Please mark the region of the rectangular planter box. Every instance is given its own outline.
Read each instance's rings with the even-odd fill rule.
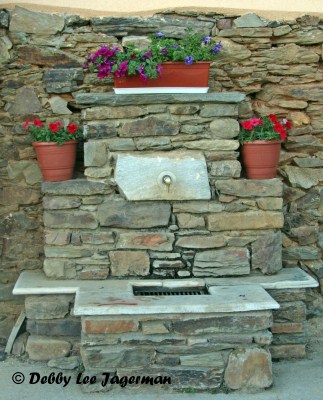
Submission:
[[[141,80],[138,75],[133,75],[120,78],[114,78],[114,90],[116,94],[138,94],[161,93],[207,93],[208,89],[208,85],[210,62],[199,62],[191,65],[187,65],[183,62],[168,62],[162,64],[162,75],[160,78]]]

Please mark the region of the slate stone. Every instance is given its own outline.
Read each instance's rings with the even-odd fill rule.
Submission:
[[[31,335],[28,339],[26,349],[30,360],[39,361],[47,361],[54,358],[59,358],[64,357],[68,355],[71,349],[71,344],[67,341],[59,339],[41,336],[35,335]]]
[[[306,345],[304,344],[289,344],[285,345],[274,345],[269,348],[271,354],[273,359],[288,359],[301,358],[305,358],[307,354],[306,349]]]
[[[106,193],[108,187],[105,183],[99,182],[92,182],[85,179],[77,179],[73,180],[58,182],[44,182],[42,185],[42,193],[46,194],[59,195],[73,195],[88,196],[98,194],[102,194]]]
[[[52,319],[56,319],[63,318],[69,313],[69,309],[71,301],[71,296],[65,295],[43,295],[41,296],[34,295],[30,296],[27,296],[25,300],[25,310],[27,318],[33,320]]]
[[[235,104],[223,104],[219,105],[204,105],[201,110],[200,112],[200,116],[205,118],[212,117],[217,117],[234,116],[238,116],[238,106]]]
[[[194,215],[187,213],[179,213],[181,214],[177,214],[177,221],[179,228],[188,229],[198,228],[202,228],[202,230],[205,226],[205,221],[203,216],[198,215]]]
[[[201,235],[194,235],[190,236],[185,236],[181,237],[176,241],[175,246],[182,247],[180,248],[199,249],[204,249],[222,247],[226,245],[226,238],[222,235],[216,235],[211,236]]]
[[[21,7],[16,6],[11,16],[11,20],[9,30],[12,32],[21,32],[30,33],[38,35],[50,35],[55,34],[62,31],[64,27],[64,16],[56,14],[41,13],[25,9]]]
[[[148,49],[151,44],[151,39],[147,36],[128,36],[122,38],[122,45],[123,47],[127,47],[130,45],[128,44],[134,45],[137,49],[142,50]]]
[[[83,82],[83,70],[80,68],[61,68],[57,69],[53,69],[44,71],[43,79],[46,89],[48,93],[67,93],[75,91],[78,87],[79,83]]]
[[[49,99],[50,106],[54,114],[68,115],[72,114],[72,111],[67,107],[68,103],[66,100],[59,96],[54,96]]]
[[[239,44],[232,40],[225,38],[221,38],[221,43],[223,47],[221,51],[217,56],[215,61],[215,65],[220,65],[240,62],[247,59],[251,57],[252,53],[246,46]]]
[[[4,63],[10,60],[10,53],[9,51],[12,47],[12,43],[8,37],[7,36],[3,36],[1,37],[0,38],[0,63]]]
[[[145,276],[149,274],[150,262],[148,254],[144,251],[111,251],[109,254],[111,265],[111,275],[119,277],[130,276]]]
[[[94,253],[94,249],[87,248],[83,248],[79,246],[57,246],[53,247],[49,246],[44,246],[45,257],[52,258],[68,258],[75,259],[73,258],[91,257]]]
[[[289,233],[289,236],[296,239],[300,245],[304,245],[313,244],[317,242],[318,238],[318,227],[314,226],[299,226],[301,227],[292,228]]]
[[[265,27],[245,28],[241,27],[243,28],[224,29],[219,32],[219,36],[228,37],[249,37],[256,38],[267,37],[271,37],[272,35],[272,29],[270,28]]]
[[[268,26],[268,21],[266,21],[262,19],[257,15],[253,13],[247,13],[249,14],[245,14],[240,17],[236,18],[233,23],[234,27],[239,28],[249,28],[264,27]]]
[[[203,140],[199,140],[187,142],[181,142],[179,147],[184,147],[191,150],[216,151],[226,151],[235,150],[239,148],[239,142],[236,140],[231,140],[223,139],[213,140],[201,139]]]
[[[9,12],[6,10],[1,10],[0,13],[0,26],[6,28],[10,27],[9,26]]]
[[[62,319],[61,318],[55,319],[27,319],[27,331],[31,334],[46,336],[72,336],[79,337],[81,333],[81,322],[79,318],[74,318],[71,317]],[[51,318],[49,314],[46,314],[47,318]]]
[[[119,123],[115,121],[108,121],[100,122],[92,121],[85,125],[84,126],[84,136],[92,140],[94,139],[98,139],[114,137],[118,136],[118,127]],[[127,148],[123,150],[134,150],[135,148],[132,139],[117,139],[115,143],[116,147],[120,147],[120,150],[122,150],[122,143],[126,141],[132,142],[132,148]],[[119,151],[119,148],[114,149]]]
[[[49,245],[60,245],[58,246],[70,244],[71,238],[71,232],[61,231],[54,230],[56,231],[45,231],[45,243]]]
[[[297,322],[301,322],[303,323],[306,319],[306,306],[304,302],[300,301],[297,301],[293,302],[284,302],[280,303],[280,309],[276,310],[273,311],[273,315],[275,323],[276,322],[291,322],[295,323]]]
[[[284,169],[289,181],[293,187],[299,187],[304,189],[308,189],[319,184],[319,182],[323,181],[323,169],[302,168],[291,166],[286,166]]]
[[[184,263],[180,260],[155,260],[153,263],[153,268],[156,269],[178,269],[183,268],[185,267]]]
[[[114,243],[114,235],[112,231],[102,231],[102,230],[98,232],[80,232],[80,234],[81,242],[85,244],[99,244]]]
[[[263,197],[265,198],[258,198],[257,200],[257,204],[260,209],[265,210],[281,210],[283,205],[283,199],[281,198],[267,197]]]
[[[139,95],[131,95],[123,96],[106,93],[77,93],[75,97],[77,104],[87,105],[108,105],[112,106],[131,105],[135,104],[140,105],[146,104],[148,105],[157,104],[202,103],[239,103],[246,99],[246,95],[239,92],[223,92],[221,93],[193,94],[153,94],[137,96]],[[245,46],[239,46],[242,48]]]
[[[267,211],[247,211],[245,212],[236,212],[234,213],[224,212],[207,216],[208,224],[208,229],[212,231],[235,230],[258,229],[264,229],[281,228],[284,222],[283,220],[283,216],[281,212]]]
[[[137,138],[139,139],[135,139],[135,143],[136,147],[139,151],[148,150],[156,150],[154,149],[161,150],[168,150],[172,149],[171,139],[167,138]]]
[[[251,261],[252,269],[260,269],[263,274],[273,274],[278,272],[282,267],[282,241],[280,232],[269,232],[265,235],[261,236],[256,240],[252,244],[252,257]]]
[[[166,203],[137,202],[117,201],[112,201],[110,200],[98,206],[98,219],[101,226],[125,228],[149,228],[161,226],[167,226],[169,221],[171,210],[170,205]]]
[[[99,225],[94,215],[90,212],[79,210],[71,210],[67,211],[44,211],[44,223],[45,227],[52,228],[61,228],[59,229],[68,228],[81,228],[94,229]]]
[[[226,385],[231,389],[262,389],[270,387],[273,382],[271,358],[269,351],[258,348],[247,348],[245,349],[239,349],[233,350],[230,355],[227,367],[225,371],[224,378]]]
[[[225,178],[231,178],[236,177],[236,178],[240,177],[241,171],[241,165],[239,161],[233,160],[225,160],[221,161],[215,161],[210,163],[210,174],[213,176]]]
[[[249,274],[250,272],[249,254],[248,249],[244,248],[227,248],[229,249],[211,250],[199,252],[195,255],[193,269],[193,276],[221,276],[244,275]]]
[[[173,119],[168,116],[168,118],[162,117],[149,116],[144,118],[135,120],[129,122],[125,122],[120,129],[120,137],[130,137],[147,136],[170,135],[175,135],[179,133],[179,124],[176,119]]]
[[[321,250],[315,247],[307,246],[290,246],[290,247],[283,249],[283,260],[294,260],[292,259],[301,260],[312,260],[319,259],[323,256]]]
[[[235,119],[229,118],[218,118],[213,120],[210,124],[210,129],[212,138],[217,139],[231,139],[236,137],[239,133],[240,127],[239,128],[239,123]]]
[[[84,144],[84,165],[88,167],[100,167],[106,164],[107,160],[107,151],[104,143],[100,142],[88,142]]]
[[[173,247],[174,238],[174,234],[169,233],[157,232],[123,232],[119,234],[119,238],[117,242],[117,249],[146,249],[158,251],[172,251]]]
[[[77,197],[67,196],[44,196],[43,199],[43,205],[44,209],[52,210],[57,209],[63,209],[78,208],[81,204],[81,199]]]
[[[143,107],[135,106],[112,107],[104,106],[99,107],[93,107],[86,109],[82,111],[82,120],[100,120],[111,119],[134,118],[146,115],[148,113]]]
[[[13,105],[9,108],[9,113],[15,115],[25,115],[30,114],[37,113],[42,111],[42,107],[40,102],[33,88],[26,86],[21,88],[17,89],[15,99]]]
[[[173,212],[176,213],[180,212],[195,213],[197,214],[202,213],[210,213],[219,212],[223,211],[223,206],[220,202],[213,200],[211,201],[196,201],[174,202],[173,205]]]
[[[17,48],[17,54],[20,61],[34,65],[44,66],[49,67],[57,67],[61,68],[64,66],[65,68],[69,67],[74,68],[81,67],[82,63],[82,59],[78,57],[64,51],[53,48],[47,48],[43,46],[27,45],[22,45]]]
[[[262,180],[253,180],[241,179],[239,180],[219,180],[215,182],[215,187],[220,193],[242,197],[281,197],[283,188],[282,182],[278,179]]]

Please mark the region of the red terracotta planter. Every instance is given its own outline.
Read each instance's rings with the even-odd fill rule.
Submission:
[[[62,146],[58,146],[55,142],[33,142],[32,145],[36,152],[38,163],[45,181],[61,181],[68,180],[72,178],[76,158],[77,140],[65,142]]]
[[[270,179],[276,177],[276,171],[279,160],[280,155],[281,143],[280,141],[273,141],[258,140],[251,142],[244,142],[242,146],[242,158],[246,173],[248,179]]]
[[[211,62],[198,62],[191,65],[187,65],[183,62],[167,62],[162,64],[162,74],[160,78],[141,80],[138,75],[132,75],[121,78],[114,78],[114,90],[116,94],[133,94],[156,93],[207,93],[208,89],[209,70]]]

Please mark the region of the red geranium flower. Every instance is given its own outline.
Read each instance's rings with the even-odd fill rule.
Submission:
[[[250,120],[246,120],[248,121],[244,121],[241,123],[242,127],[246,130],[250,130],[251,131],[253,127],[253,126]]]
[[[57,123],[52,123],[50,124],[49,125],[49,129],[53,132],[55,133],[58,132],[59,128],[60,125]]]
[[[277,122],[277,118],[276,115],[272,114],[271,115],[270,113],[269,118],[273,123],[276,123]]]
[[[25,130],[26,129],[29,127],[30,119],[28,118],[22,126]]]
[[[44,126],[43,125],[40,119],[34,119],[33,122],[34,126],[40,127]]]
[[[78,129],[78,126],[76,124],[72,123],[70,123],[67,127],[68,131],[70,134],[74,134]]]

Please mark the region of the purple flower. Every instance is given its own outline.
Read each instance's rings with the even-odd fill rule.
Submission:
[[[194,60],[193,56],[189,55],[191,56],[187,56],[184,62],[185,62],[186,65],[190,65],[193,64]]]
[[[165,37],[166,35],[164,33],[160,32],[156,32],[156,36],[159,37]]]
[[[164,55],[166,55],[168,51],[167,52],[167,48],[162,48],[161,50],[161,54]]]
[[[144,60],[148,59],[152,57],[152,50],[147,51],[149,52],[144,53],[141,57],[142,60]]]
[[[142,64],[141,66],[137,68],[137,70],[139,74],[139,78],[144,81],[147,79],[147,74],[144,74],[144,67]]]
[[[212,45],[212,49],[209,51],[212,53],[218,54],[222,49],[223,47],[221,43],[221,41],[219,41],[217,45]]]
[[[101,79],[102,79],[106,77],[110,74],[111,70],[111,64],[103,64],[100,68],[99,72],[97,74],[98,78]]]
[[[162,69],[163,69],[162,65],[158,64],[156,67],[156,71],[157,71],[159,77],[161,77],[162,73]]]
[[[125,76],[128,70],[128,61],[124,61],[120,63],[118,69],[114,72],[114,76],[115,76],[120,78]]]
[[[202,39],[201,43],[205,45],[209,43],[211,41],[211,37],[207,36],[205,37],[203,38],[205,39]]]

